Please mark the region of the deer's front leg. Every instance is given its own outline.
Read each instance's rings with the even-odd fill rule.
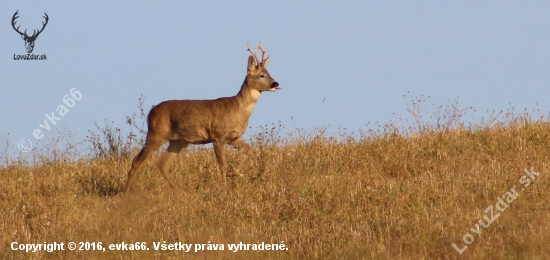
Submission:
[[[225,183],[226,179],[226,171],[227,173],[226,166],[226,160],[225,156],[224,149],[225,142],[221,141],[215,141],[214,143],[213,141],[213,146],[221,173],[222,178]]]
[[[246,154],[246,155],[241,161],[238,165],[234,172],[237,174],[239,174],[241,168],[244,163],[247,159],[255,157],[251,147],[246,143],[243,141],[241,137],[240,137],[233,141],[228,143],[231,146],[240,150],[245,150]]]

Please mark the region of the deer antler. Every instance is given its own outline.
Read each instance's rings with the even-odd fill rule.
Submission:
[[[261,50],[262,54],[262,58],[260,62],[259,58],[256,52],[252,50],[252,49],[248,43],[247,44],[249,53],[250,52],[251,52],[255,59],[259,67],[260,66],[265,67],[267,64],[270,57],[269,55],[264,61],[265,53],[266,53],[261,44],[261,41],[259,41],[259,46],[255,48]]]
[[[24,39],[32,38],[36,38],[45,28],[49,20],[47,13],[44,14],[46,15],[42,17],[45,18],[45,22],[41,22],[43,23],[43,25],[42,29],[41,29],[36,32],[37,30],[33,30],[33,35],[29,37],[26,33],[27,30],[23,33],[18,30],[20,26],[16,27],[18,28],[15,27],[16,23],[15,19],[19,18],[18,13],[18,11],[16,11],[13,16],[12,19],[12,25],[13,29],[21,35],[27,37]]]
[[[45,28],[49,20],[49,18],[47,14],[46,12],[44,17],[43,15],[43,18],[45,18],[45,23],[43,22],[42,21],[43,25],[42,29],[39,30],[37,34],[36,32],[36,36],[35,36],[34,29],[33,32],[33,37],[34,37],[38,37],[38,36]]]
[[[16,22],[15,20],[20,17],[18,15],[17,17],[18,11],[16,11],[13,16],[12,19],[12,25],[13,29],[21,35],[26,35],[26,33],[23,33],[18,30],[20,26],[16,27],[18,28],[15,27]]]
[[[270,57],[269,55],[264,61],[265,53],[266,53],[261,44],[261,41],[259,41],[259,46],[255,48],[261,50],[262,54],[262,60],[261,62],[262,66],[265,66],[267,63]]]
[[[253,56],[258,66],[262,63],[260,62],[256,52],[252,50],[252,49],[248,43],[247,41],[248,50]]]

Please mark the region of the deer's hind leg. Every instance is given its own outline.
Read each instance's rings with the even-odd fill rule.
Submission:
[[[132,182],[136,171],[147,158],[161,147],[168,140],[157,135],[149,134],[147,137],[146,142],[139,154],[135,156],[132,162],[132,165],[128,173],[128,178],[125,187],[123,191],[128,192]]]
[[[187,147],[188,143],[185,142],[181,140],[171,140],[167,149],[163,155],[160,158],[158,162],[158,166],[162,174],[172,188],[176,188],[177,186],[172,178],[171,173],[170,175],[169,169],[170,163],[173,159],[183,148]]]

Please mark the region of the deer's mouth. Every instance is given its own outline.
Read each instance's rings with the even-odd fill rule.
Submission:
[[[270,91],[272,92],[282,89],[279,87],[279,83],[277,82],[273,82],[271,86],[270,87]]]

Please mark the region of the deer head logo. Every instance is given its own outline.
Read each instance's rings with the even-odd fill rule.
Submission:
[[[11,23],[14,30],[21,35],[21,37],[25,42],[25,46],[28,53],[32,53],[33,49],[34,49],[35,41],[42,31],[43,31],[47,24],[49,19],[48,15],[45,12],[45,16],[42,17],[45,18],[45,22],[43,22],[43,26],[42,29],[38,30],[33,30],[33,32],[32,36],[28,36],[26,32],[28,31],[26,29],[23,33],[19,31],[19,25],[16,29],[16,26],[15,28],[16,22],[15,20],[20,16],[16,16],[18,15],[18,11],[17,10],[13,16],[12,21]]]

